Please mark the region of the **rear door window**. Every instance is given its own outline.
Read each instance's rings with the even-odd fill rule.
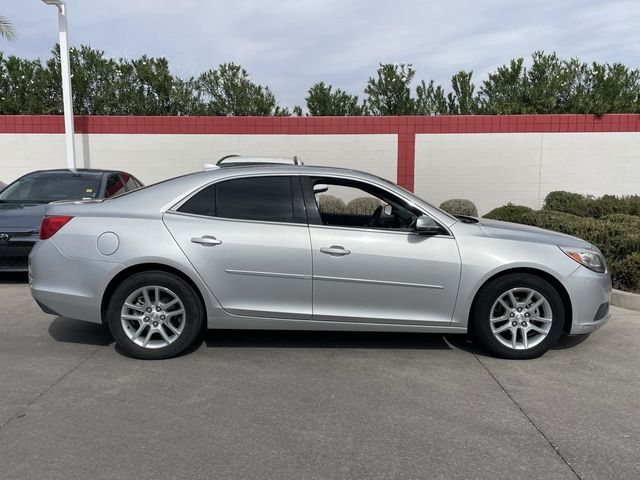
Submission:
[[[186,201],[178,210],[185,213],[233,219],[276,222],[293,223],[306,222],[299,177],[277,176],[267,177],[249,177],[223,181],[205,188]]]

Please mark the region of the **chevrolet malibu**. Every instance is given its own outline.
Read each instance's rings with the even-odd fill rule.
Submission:
[[[202,328],[403,332],[469,333],[480,346],[493,355],[513,359],[536,358],[554,345],[562,334],[588,334],[608,321],[611,283],[603,257],[596,247],[578,238],[531,227],[468,217],[453,217],[394,184],[372,175],[345,169],[301,165],[297,160],[231,157],[204,171],[182,176],[109,199],[49,205],[29,262],[31,294],[46,313],[108,325],[118,345],[131,355],[145,359],[171,358],[195,343]]]

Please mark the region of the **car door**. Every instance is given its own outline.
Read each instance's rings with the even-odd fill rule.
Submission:
[[[312,294],[310,241],[300,182],[298,176],[257,176],[226,179],[205,187],[163,217],[167,227],[189,260],[225,310],[232,314],[250,316],[302,319],[311,318],[311,298]]]
[[[450,325],[459,283],[461,264],[456,241],[444,227],[441,235],[424,236],[416,233],[412,228],[416,218],[422,213],[399,197],[377,186],[351,179],[308,177],[303,181],[311,239],[313,266],[313,320],[439,325]]]

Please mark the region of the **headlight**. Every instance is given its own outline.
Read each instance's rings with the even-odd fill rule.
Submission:
[[[568,256],[577,262],[591,270],[600,273],[604,273],[606,270],[606,265],[603,256],[596,250],[559,246],[560,249]]]

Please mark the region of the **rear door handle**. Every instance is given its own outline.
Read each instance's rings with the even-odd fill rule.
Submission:
[[[321,253],[325,253],[330,255],[341,256],[347,255],[351,253],[350,250],[345,249],[344,247],[334,245],[330,247],[321,247],[320,250]]]
[[[201,237],[195,237],[191,238],[191,242],[193,243],[200,244],[204,246],[213,246],[221,244],[223,242],[220,240],[216,239],[216,237],[208,235],[205,235]]]

